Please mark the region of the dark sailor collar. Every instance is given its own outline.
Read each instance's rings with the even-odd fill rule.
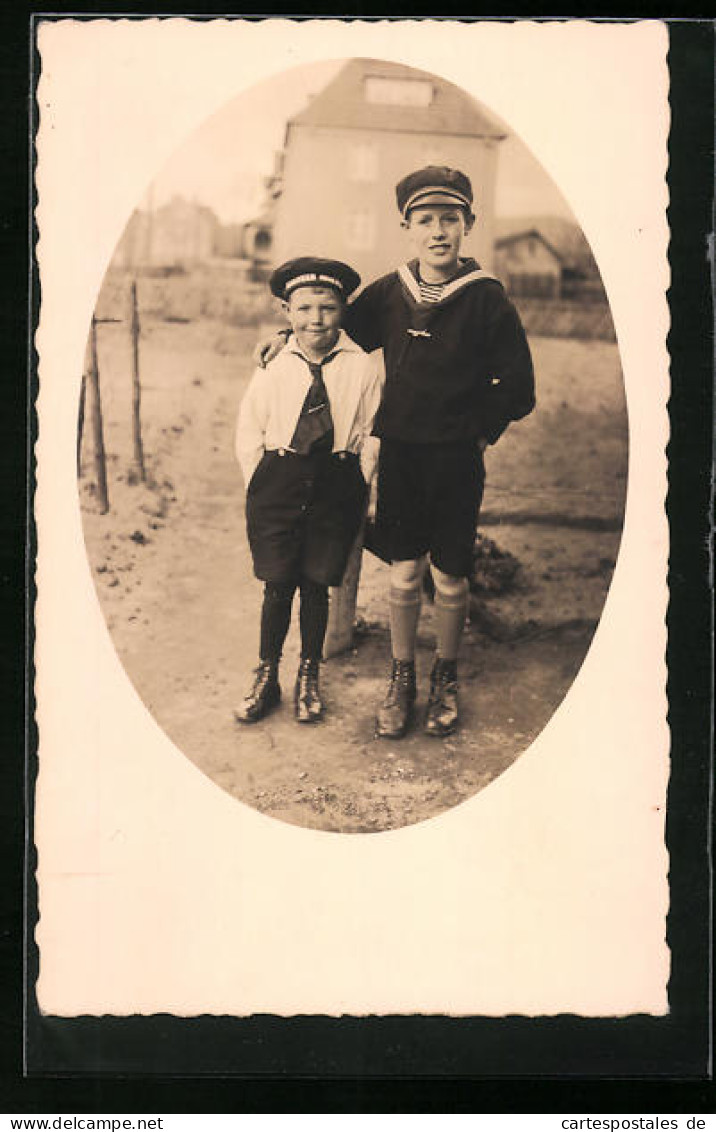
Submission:
[[[437,309],[451,300],[464,289],[476,282],[486,280],[497,281],[496,277],[480,268],[479,264],[473,258],[467,258],[460,261],[460,266],[455,276],[443,285],[441,296],[436,302],[426,302],[421,298],[418,274],[418,260],[414,259],[398,268],[397,272],[405,293],[413,304],[422,308]]]

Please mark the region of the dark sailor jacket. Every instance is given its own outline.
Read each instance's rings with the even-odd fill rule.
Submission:
[[[382,402],[375,419],[374,436],[416,443],[456,443],[484,439],[494,444],[510,422],[526,416],[535,406],[534,375],[529,347],[517,312],[498,281],[480,268],[474,259],[465,259],[437,303],[421,302],[416,259],[371,284],[346,308],[344,324],[349,334],[367,351],[384,348],[386,380]]]

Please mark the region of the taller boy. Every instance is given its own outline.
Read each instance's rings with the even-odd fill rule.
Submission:
[[[390,565],[390,622],[393,660],[389,688],[377,715],[376,734],[382,738],[399,738],[406,733],[416,696],[415,647],[424,570],[429,559],[435,585],[437,644],[425,724],[428,735],[445,736],[458,725],[457,655],[467,610],[468,578],[472,572],[475,537],[484,484],[483,448],[497,440],[509,423],[527,415],[535,405],[533,367],[524,330],[500,283],[481,269],[473,258],[460,258],[462,241],[474,224],[472,186],[465,173],[446,167],[429,166],[407,175],[396,187],[397,203],[416,258],[368,286],[346,311],[345,327],[366,351],[384,347],[386,378],[383,399],[375,421],[374,434],[381,438],[376,522],[378,538]]]

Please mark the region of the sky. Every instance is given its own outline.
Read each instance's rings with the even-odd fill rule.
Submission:
[[[255,217],[263,205],[263,178],[272,170],[274,153],[282,148],[287,119],[304,107],[312,94],[318,94],[342,66],[344,61],[328,61],[295,68],[283,73],[239,96],[212,117],[186,141],[159,173],[148,190],[142,205],[157,207],[176,194],[209,205],[224,223],[241,222]],[[573,218],[562,195],[527,148],[514,133],[500,144],[496,193],[496,214],[500,216],[553,215]]]

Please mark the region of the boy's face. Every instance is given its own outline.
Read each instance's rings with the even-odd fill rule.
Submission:
[[[418,257],[421,267],[434,276],[447,278],[453,273],[457,266],[462,241],[471,228],[473,220],[460,208],[443,205],[431,205],[411,209],[404,223],[414,252]]]
[[[322,286],[302,286],[293,291],[284,305],[291,326],[301,346],[306,350],[320,355],[331,349],[338,337],[343,310],[342,300],[334,288]]]

